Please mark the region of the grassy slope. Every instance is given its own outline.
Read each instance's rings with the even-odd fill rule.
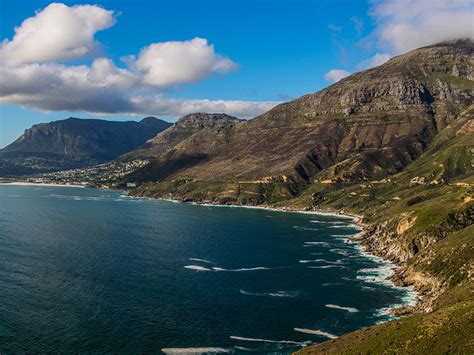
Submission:
[[[464,225],[471,223],[474,205],[474,181],[472,158],[474,135],[470,111],[465,116],[440,132],[425,153],[403,172],[382,181],[370,181],[352,184],[326,184],[316,181],[298,195],[298,186],[290,181],[286,182],[277,179],[269,182],[237,182],[207,183],[190,179],[167,181],[146,184],[139,189],[148,195],[166,197],[167,193],[193,200],[225,203],[258,204],[281,207],[300,208],[315,206],[323,210],[340,210],[365,215],[364,222],[373,225],[395,220],[388,228],[395,229],[398,216],[405,214],[417,217],[412,226],[405,232],[397,236],[392,242],[407,248],[418,239],[429,238],[436,241],[419,252],[404,265],[410,269],[436,279],[444,291],[434,304],[434,311],[428,314],[419,314],[351,333],[336,339],[301,351],[306,353],[426,353],[435,348],[437,353],[451,352],[458,353],[473,353],[474,349],[472,340],[474,317],[473,277],[474,227]],[[413,185],[410,181],[415,177],[424,178],[426,183]],[[458,215],[472,216],[465,221],[456,221]],[[441,184],[428,184],[436,180]]]
[[[455,126],[446,128],[432,143],[428,150],[404,172],[392,177],[390,183],[372,184],[325,189],[318,186],[312,187],[313,193],[319,191],[324,198],[321,208],[338,207],[365,214],[369,223],[380,223],[403,213],[408,213],[417,217],[413,225],[393,242],[407,245],[420,236],[434,237],[437,242],[420,251],[405,264],[407,268],[437,280],[443,292],[436,299],[431,313],[414,315],[344,335],[339,338],[302,350],[300,354],[333,353],[410,353],[414,354],[439,353],[474,353],[474,283],[474,228],[472,224],[474,188],[473,168],[471,155],[474,139],[473,130],[461,129],[461,135],[459,126],[469,124],[470,118],[465,118]],[[429,181],[443,179],[444,183],[437,185],[411,185],[409,181],[416,176],[424,177]],[[308,199],[308,193],[302,195],[299,200]]]
[[[325,342],[315,346],[301,350],[298,354],[366,354],[370,353],[409,354],[445,353],[466,354],[474,352],[474,341],[472,337],[474,333],[474,301],[472,295],[474,291],[473,283],[468,276],[467,267],[473,268],[472,256],[474,252],[474,225],[450,235],[432,248],[431,253],[435,255],[434,262],[427,263],[427,258],[418,258],[419,269],[450,283],[450,288],[438,299],[435,311],[427,314],[418,314],[357,331],[347,334],[337,339]]]

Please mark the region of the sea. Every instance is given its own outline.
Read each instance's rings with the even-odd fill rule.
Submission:
[[[129,197],[118,191],[71,187],[41,186],[18,186],[0,184],[0,353],[23,352],[197,353],[228,353],[287,354],[306,346],[335,338],[345,333],[391,319],[389,308],[415,303],[416,296],[412,289],[396,287],[386,279],[395,266],[379,258],[368,255],[349,238],[360,231],[352,218],[336,215],[284,212],[262,209],[210,206]]]

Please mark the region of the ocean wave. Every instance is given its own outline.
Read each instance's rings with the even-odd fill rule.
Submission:
[[[229,353],[230,351],[231,350],[227,349],[216,347],[194,347],[190,348],[164,348],[160,350],[166,354],[197,354],[218,353]]]
[[[202,262],[204,263],[213,264],[213,262],[205,259],[195,258],[189,258],[189,260],[194,261]]]
[[[341,283],[323,283],[322,286],[326,286],[324,287],[328,286],[332,286],[341,285]]]
[[[348,257],[351,257],[351,254],[346,250],[338,248],[332,248],[334,249],[330,249],[330,252],[341,255]]]
[[[349,307],[332,304],[326,304],[325,307],[330,308],[342,310],[349,311],[347,312],[354,313],[359,312],[359,310],[358,309],[353,307]]]
[[[316,245],[328,247],[329,245],[329,243],[325,242],[315,242],[307,241],[309,242],[304,242],[304,246],[314,246]]]
[[[249,292],[244,290],[240,290],[240,293],[244,295],[252,296],[269,297],[291,298],[294,298],[299,296],[299,292],[297,291],[279,291],[264,293],[259,293]]]
[[[256,342],[272,343],[279,344],[292,344],[302,346],[308,345],[311,343],[309,342],[299,342],[287,340],[273,340],[257,338],[251,338],[236,336],[230,336],[230,339],[235,340],[243,341]]]
[[[234,269],[227,269],[219,267],[215,267],[209,268],[203,266],[197,265],[185,265],[184,268],[197,271],[204,271],[225,272],[240,272],[253,271],[266,270],[282,268],[283,267],[265,267],[261,266],[257,267],[242,268]]]
[[[341,260],[331,261],[324,259],[314,259],[310,260],[299,260],[299,263],[312,263],[319,262],[324,263],[338,265],[343,264],[345,263]]]
[[[328,225],[347,225],[350,224],[346,221],[328,221],[314,220],[310,220],[310,223]]]
[[[315,228],[306,227],[302,226],[293,226],[294,229],[304,231],[319,231],[319,229]]]
[[[330,339],[334,339],[338,337],[338,336],[332,334],[321,330],[316,330],[301,328],[294,328],[294,330],[301,333],[317,335],[326,337]]]
[[[338,268],[345,268],[344,266],[338,265],[323,265],[321,266],[309,266],[306,268],[315,269],[321,269]]]
[[[196,265],[185,265],[184,268],[193,270],[198,271],[211,271],[213,270],[202,266]]]
[[[345,224],[343,225],[330,225],[329,228],[349,228],[359,230],[359,231],[363,229],[362,228],[355,224]]]

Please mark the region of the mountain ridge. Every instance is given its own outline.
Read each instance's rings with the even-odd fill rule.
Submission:
[[[0,150],[0,175],[7,175],[10,171],[29,174],[92,165],[108,161],[114,159],[128,151],[132,150],[142,144],[148,139],[170,126],[171,124],[153,117],[146,118],[139,122],[131,121],[122,122],[118,121],[109,121],[97,119],[83,119],[71,117],[66,119],[35,125],[28,129],[17,139],[7,146]]]

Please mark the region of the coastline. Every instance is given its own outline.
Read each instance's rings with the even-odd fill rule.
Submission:
[[[178,199],[137,196],[130,195],[128,190],[120,190],[126,195],[132,197],[142,197],[152,200],[160,200],[175,203],[187,203],[200,206],[257,209],[276,212],[293,213],[299,213],[326,216],[341,217],[351,221],[356,226],[360,229],[358,233],[348,237],[347,241],[356,245],[356,247],[363,256],[369,259],[378,261],[379,265],[380,273],[374,277],[379,279],[380,281],[390,283],[391,287],[395,289],[403,289],[407,294],[400,303],[391,305],[379,310],[391,318],[378,323],[377,324],[390,321],[399,317],[414,314],[420,302],[420,294],[414,285],[402,285],[394,280],[402,269],[402,265],[396,263],[380,255],[373,253],[363,242],[363,237],[368,231],[367,229],[368,225],[362,222],[364,217],[363,215],[353,214],[347,211],[337,210],[328,211],[299,209],[286,207],[264,206],[230,204],[202,203],[194,201],[185,201]]]
[[[227,208],[242,208],[264,210],[275,212],[292,213],[297,213],[313,215],[338,217],[345,219],[359,228],[359,232],[348,237],[348,242],[356,245],[360,253],[368,259],[377,260],[380,264],[384,263],[386,265],[380,265],[380,274],[374,277],[382,281],[390,282],[391,287],[398,289],[405,289],[409,296],[403,298],[402,303],[392,305],[383,309],[385,314],[394,317],[413,314],[420,300],[419,294],[413,286],[403,285],[398,284],[393,280],[400,270],[401,271],[402,266],[388,259],[374,253],[363,243],[363,237],[367,231],[368,224],[362,223],[364,216],[341,210],[321,210],[301,209],[290,207],[277,207],[269,205],[262,206],[230,204],[204,203],[193,201],[184,201],[179,199],[151,197],[136,195],[131,194],[129,190],[121,189],[113,189],[129,197],[138,197],[153,200],[160,200],[175,203],[187,203],[200,206]],[[70,184],[48,183],[18,182],[2,182],[0,185],[26,186],[62,187],[81,188],[85,188],[88,186]],[[381,322],[391,321],[388,319]],[[92,188],[100,189],[97,186]],[[417,301],[413,305],[413,300]]]

